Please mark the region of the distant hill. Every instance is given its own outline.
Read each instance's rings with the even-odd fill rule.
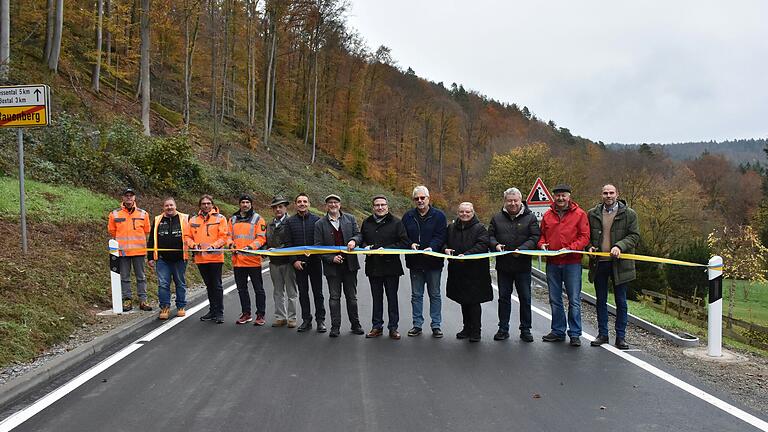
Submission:
[[[758,162],[765,164],[768,160],[763,150],[768,144],[768,139],[743,139],[741,140],[735,140],[719,142],[714,141],[704,142],[695,142],[664,144],[648,144],[655,150],[660,149],[672,159],[677,160],[695,159],[706,151],[713,154],[721,154],[736,164]],[[613,149],[631,147],[637,148],[641,144],[620,144],[614,143],[607,146]]]

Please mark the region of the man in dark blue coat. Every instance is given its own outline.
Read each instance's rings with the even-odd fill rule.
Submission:
[[[424,287],[426,286],[430,302],[430,314],[432,335],[437,338],[444,337],[441,328],[441,295],[440,282],[444,259],[423,254],[406,255],[406,265],[410,271],[412,294],[411,298],[413,319],[413,327],[407,332],[408,336],[417,336],[421,334],[424,321],[423,312],[423,303]],[[428,189],[424,186],[417,186],[413,191],[412,196],[415,204],[414,208],[405,213],[402,220],[411,243],[411,249],[442,252],[446,238],[446,217],[444,213],[430,205]]]

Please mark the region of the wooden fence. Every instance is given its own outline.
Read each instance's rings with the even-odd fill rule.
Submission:
[[[696,298],[694,302],[678,297],[643,289],[641,291],[644,297],[643,303],[672,316],[705,329],[707,328],[707,310],[704,299]],[[724,326],[723,335],[749,345],[768,350],[768,327],[737,319],[723,316]]]

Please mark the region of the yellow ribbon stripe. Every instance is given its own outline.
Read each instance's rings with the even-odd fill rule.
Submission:
[[[336,254],[340,253],[358,255],[402,255],[421,254],[448,259],[480,259],[501,256],[509,254],[548,257],[574,253],[583,255],[605,257],[610,257],[610,252],[593,252],[570,250],[547,251],[543,250],[523,250],[496,252],[491,252],[462,256],[448,255],[443,253],[432,251],[404,249],[367,249],[357,248],[350,251],[345,246],[299,246],[287,248],[266,250],[232,249],[225,248],[201,250],[189,249],[189,253],[204,252],[225,252],[269,256],[288,256],[301,255]],[[709,267],[708,264],[695,263],[666,258],[624,253],[618,258],[630,260],[694,267]],[[168,251],[181,252],[181,249],[148,248],[144,251],[156,251],[161,252]],[[712,268],[722,270],[722,266]]]

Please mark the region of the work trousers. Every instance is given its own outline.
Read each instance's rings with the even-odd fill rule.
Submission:
[[[121,286],[122,296],[124,300],[132,299],[131,286],[131,266],[136,276],[137,284],[137,295],[141,301],[147,301],[147,282],[145,272],[144,263],[146,255],[140,255],[138,256],[123,256],[119,257],[119,269],[121,281]]]
[[[261,267],[234,267],[234,276],[241,306],[241,312],[250,314],[252,312],[251,307],[251,301],[248,284],[249,277],[254,290],[255,294],[256,315],[265,315],[266,294],[263,285],[262,271]]]
[[[222,278],[222,271],[223,263],[200,263],[197,266],[205,284],[210,305],[209,304],[210,312],[217,317],[223,317],[224,313]]]

